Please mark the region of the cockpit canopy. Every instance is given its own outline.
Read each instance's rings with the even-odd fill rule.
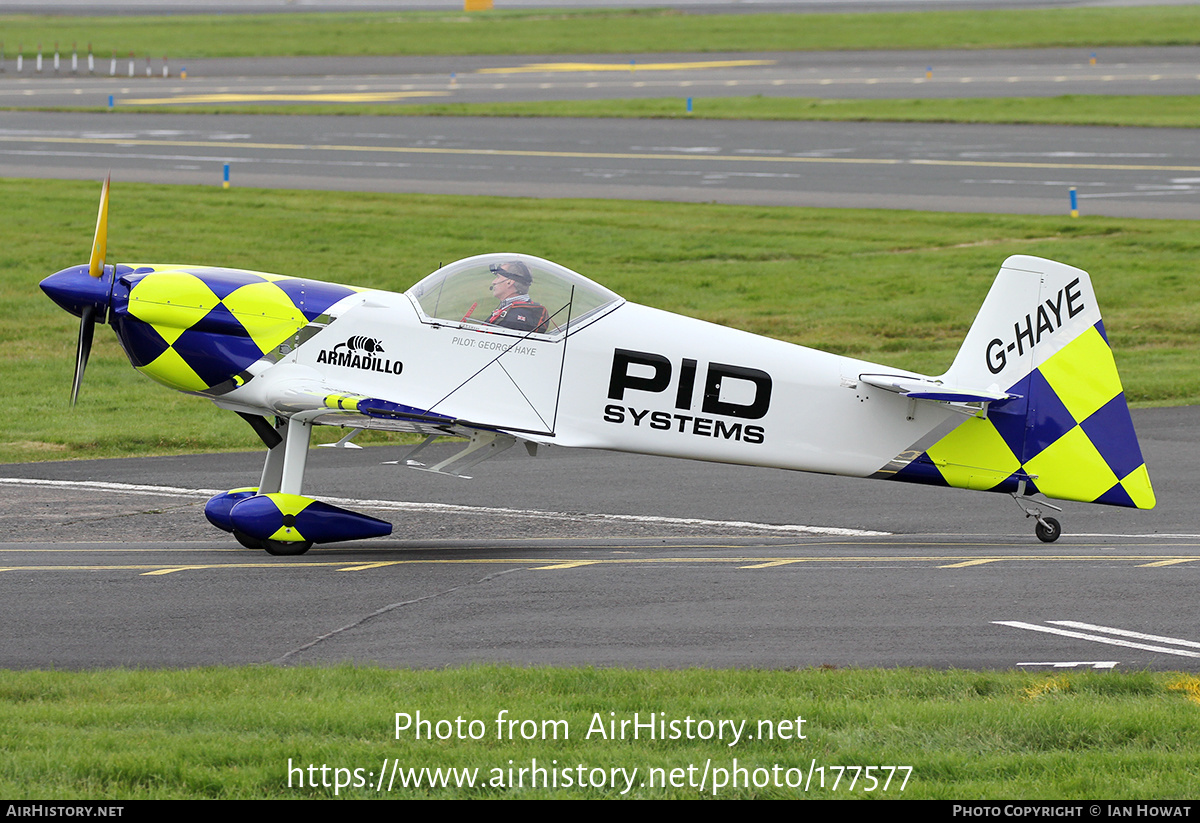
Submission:
[[[533,278],[528,288],[529,301],[544,306],[550,319],[545,332],[548,336],[558,336],[592,321],[624,301],[620,296],[573,271],[550,261],[527,255],[511,253],[492,253],[463,259],[438,269],[408,290],[407,294],[419,308],[425,322],[467,326],[485,326],[500,333],[513,330],[489,326],[487,321],[500,301],[489,291],[500,267],[520,261]]]

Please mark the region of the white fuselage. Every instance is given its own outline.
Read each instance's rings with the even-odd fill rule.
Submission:
[[[386,398],[402,398],[405,404],[483,426],[498,428],[538,442],[858,476],[873,474],[931,432],[966,419],[944,404],[916,402],[861,382],[859,374],[880,372],[884,367],[767,338],[627,302],[616,304],[564,336],[522,335],[482,324],[429,322],[406,295],[368,291],[332,308],[336,319],[286,359],[320,373],[330,389]],[[345,365],[331,364],[331,352],[353,337],[377,340],[386,354]]]

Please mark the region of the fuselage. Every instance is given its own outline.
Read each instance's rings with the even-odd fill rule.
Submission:
[[[370,291],[332,308],[337,318],[281,361],[320,372],[330,388],[400,401],[423,410],[498,428],[546,443],[859,476],[871,475],[931,430],[964,417],[937,404],[917,403],[859,382],[859,374],[883,371],[883,366],[834,355],[622,301],[583,326],[560,336],[517,333],[481,324],[434,322],[405,295]],[[380,351],[353,351],[356,337]]]
[[[100,283],[73,268],[47,279],[45,288],[62,304],[100,303],[132,364],[149,377],[172,388],[211,397],[224,407],[267,414],[287,413],[263,391],[268,373],[303,367],[331,392],[375,397],[546,443],[859,476],[870,476],[929,432],[963,418],[937,404],[912,402],[862,383],[857,376],[886,368],[634,304],[604,292],[586,316],[545,334],[517,332],[475,321],[429,317],[416,290],[403,294],[243,270],[177,265],[120,265],[108,268]],[[61,297],[64,282],[80,284],[73,298]]]

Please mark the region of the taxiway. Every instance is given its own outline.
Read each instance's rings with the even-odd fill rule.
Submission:
[[[1200,219],[1200,143],[1191,129],[1160,129],[950,124],[721,121],[702,119],[704,96],[762,95],[902,98],[1192,93],[1200,82],[1200,48],[1106,50],[1095,65],[1080,51],[686,55],[393,59],[249,59],[193,64],[187,81],[138,78],[0,76],[0,102],[37,106],[100,106],[112,94],[116,108],[106,113],[12,111],[0,128],[0,176],[93,179],[110,167],[119,181],[220,186],[227,163],[235,186],[542,197],[593,197],[797,206],[870,207],[1003,213],[1066,214],[1075,187],[1083,215]],[[626,98],[646,96],[676,98],[683,116],[686,98],[695,98],[698,116],[658,120],[347,116],[260,116],[236,114],[238,104],[461,102]],[[221,115],[170,114],[171,105],[225,106]]]
[[[208,493],[252,483],[262,458],[257,453],[0,466],[0,590],[9,629],[0,640],[0,667],[66,667],[358,662],[431,667],[480,661],[524,664],[666,666],[901,666],[992,668],[1068,666],[1200,670],[1200,629],[1186,604],[1200,568],[1200,527],[1194,509],[1200,426],[1196,409],[1154,409],[1133,415],[1160,502],[1150,513],[1066,503],[1063,539],[1050,546],[1039,543],[1016,506],[1007,497],[648,457],[550,449],[536,459],[509,453],[479,466],[472,481],[413,472],[388,463],[403,456],[400,448],[313,451],[305,493],[355,499],[354,507],[396,523],[393,537],[316,547],[301,558],[277,558],[243,549],[203,521],[202,508]]]

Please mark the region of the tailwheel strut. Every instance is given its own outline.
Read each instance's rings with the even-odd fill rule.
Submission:
[[[1035,533],[1039,540],[1045,543],[1055,542],[1062,534],[1061,524],[1055,517],[1043,516],[1042,507],[1061,512],[1062,508],[1042,500],[1038,500],[1026,495],[1026,480],[1018,480],[1018,489],[1010,495],[1024,512],[1027,518],[1032,517],[1036,519]]]

